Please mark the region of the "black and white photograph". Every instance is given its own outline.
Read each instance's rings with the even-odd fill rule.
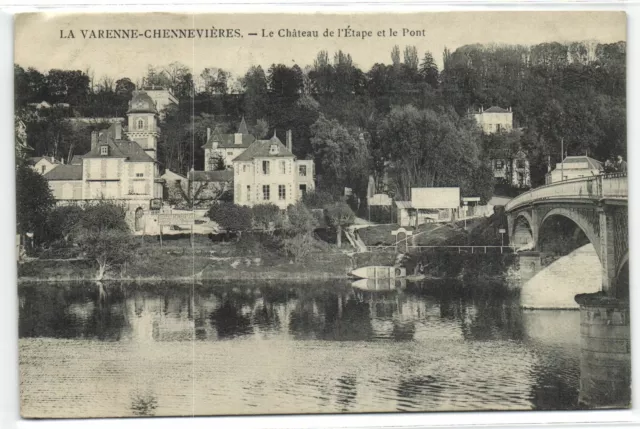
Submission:
[[[628,193],[627,118],[627,15],[616,11],[482,11],[394,13],[147,13],[33,12],[14,16],[14,89],[16,234],[17,298],[20,415],[26,419],[58,419],[489,411],[585,411],[631,408]]]

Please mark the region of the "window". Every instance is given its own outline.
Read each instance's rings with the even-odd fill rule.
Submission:
[[[504,167],[504,161],[502,160],[496,160],[495,163],[495,168],[498,169],[503,169]]]
[[[233,151],[227,151],[227,155],[230,156],[234,155],[233,154]]]
[[[108,155],[108,146],[101,146],[100,151],[100,155],[104,156]]]
[[[144,127],[144,121],[141,119],[140,118],[137,122],[137,129],[143,129]]]
[[[41,173],[44,174],[46,170],[46,166],[42,165],[44,166],[41,166]]]
[[[496,124],[496,131],[499,132],[501,131],[501,124]]]
[[[284,185],[279,185],[278,187],[279,199],[281,200],[285,200],[286,198],[286,186]]]
[[[299,188],[301,196],[307,195],[306,194],[307,190],[307,186],[306,184],[302,184],[298,186],[300,187]]]
[[[286,172],[286,162],[284,161],[280,161],[280,172],[281,174],[285,174]]]
[[[525,161],[520,159],[516,161],[516,168],[525,168]]]
[[[278,152],[278,145],[274,144],[273,143],[270,147],[270,154],[277,154]]]
[[[141,178],[145,175],[142,173],[136,173],[136,177],[139,178]]]
[[[251,187],[252,186],[248,185],[246,187],[246,200],[249,201],[250,201],[251,191]]]
[[[300,165],[299,168],[299,176],[304,177],[308,176],[307,175],[307,166],[305,165]]]
[[[248,166],[245,164],[243,164],[242,168],[242,172],[247,172],[247,170]]]
[[[263,200],[269,200],[270,198],[270,185],[263,185]]]
[[[262,164],[262,168],[263,174],[268,175],[270,172],[270,162],[268,161],[263,161]]]

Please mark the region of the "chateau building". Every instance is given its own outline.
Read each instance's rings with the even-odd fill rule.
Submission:
[[[211,129],[207,129],[207,143],[201,147],[205,150],[205,162],[204,171],[212,171],[218,169],[220,162],[226,168],[232,167],[234,158],[242,154],[256,139],[253,135],[249,133],[244,117],[243,117],[236,133],[230,134],[223,134],[216,132],[212,133]]]
[[[106,130],[93,132],[91,136],[91,150],[83,156],[75,156],[70,164],[57,166],[43,175],[48,180],[54,196],[58,202],[63,203],[103,199],[117,200],[125,204],[131,213],[135,213],[136,229],[140,229],[140,220],[151,207],[151,200],[161,199],[164,194],[157,161],[157,141],[160,131],[157,125],[158,114],[155,102],[143,91],[134,91],[127,114],[128,126],[125,132],[120,122],[115,122]]]
[[[271,203],[276,205],[283,210],[289,205],[294,204],[306,193],[315,188],[314,176],[315,174],[313,160],[297,160],[292,151],[292,135],[290,129],[286,134],[286,147],[275,134],[269,140],[256,140],[241,154],[233,160],[234,182],[234,202],[239,205],[252,206],[259,204]]]

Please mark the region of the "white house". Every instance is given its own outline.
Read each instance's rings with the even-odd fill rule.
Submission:
[[[241,154],[233,160],[234,182],[234,202],[239,205],[252,206],[257,204],[272,203],[284,210],[288,205],[295,204],[305,193],[315,189],[314,174],[314,164],[312,160],[297,160],[292,152],[292,135],[290,129],[286,134],[287,147],[280,141],[274,131],[274,136],[268,140],[256,140]]]
[[[233,160],[244,152],[256,139],[253,135],[249,133],[246,123],[243,117],[236,133],[230,134],[221,134],[217,132],[211,132],[211,129],[207,129],[207,143],[201,147],[205,150],[205,166],[204,171],[209,171],[216,170],[218,165],[218,160],[221,159],[225,168],[230,168],[233,164]]]
[[[485,110],[482,108],[476,113],[474,113],[474,117],[484,133],[489,134],[503,132],[510,132],[513,128],[513,115],[511,108],[505,109],[495,106]]]
[[[555,183],[564,180],[568,180],[595,176],[601,174],[603,170],[603,166],[601,162],[587,156],[566,156],[562,163],[557,163],[555,168],[546,175],[545,180],[546,184]]]

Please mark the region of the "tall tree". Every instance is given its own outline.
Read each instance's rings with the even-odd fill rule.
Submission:
[[[395,45],[392,49],[391,53],[392,65],[395,67],[399,67],[401,64],[400,49],[398,45]]]
[[[17,233],[23,235],[29,232],[33,232],[36,242],[42,238],[44,233],[43,229],[48,215],[55,205],[55,201],[48,183],[46,179],[26,164],[19,164],[16,170],[16,203]]]
[[[427,51],[424,56],[424,57],[420,66],[419,72],[424,81],[429,84],[433,88],[438,88],[439,71],[436,63],[431,52]]]

